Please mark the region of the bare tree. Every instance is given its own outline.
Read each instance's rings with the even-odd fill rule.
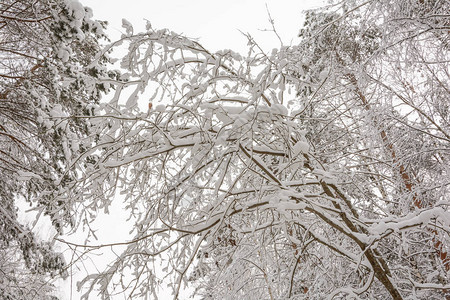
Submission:
[[[89,118],[95,127],[97,140],[72,165],[80,176],[59,195],[90,212],[79,216],[78,222],[90,225],[101,209],[107,210],[118,191],[124,195],[133,229],[129,240],[111,244],[80,244],[59,240],[88,253],[106,247],[122,250],[106,269],[86,277],[81,284],[87,288],[84,299],[96,288],[105,299],[123,291],[130,297],[155,296],[163,278],[169,281],[176,300],[183,285],[190,283],[197,287],[196,293],[207,299],[318,299],[351,297],[365,299],[448,298],[449,166],[448,64],[447,37],[442,31],[448,30],[448,4],[442,1],[401,1],[346,1],[308,14],[300,45],[265,54],[251,38],[248,55],[244,57],[230,50],[212,53],[194,41],[164,30],[134,34],[130,23],[124,22],[127,33],[103,51],[125,44],[130,51],[120,62],[127,71],[117,80],[105,79],[101,82],[116,86],[116,93],[109,102],[96,105],[96,116]],[[138,96],[146,90],[151,90],[150,101]]]

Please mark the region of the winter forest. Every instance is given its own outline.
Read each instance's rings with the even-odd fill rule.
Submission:
[[[266,52],[250,34],[246,54],[230,50],[212,51],[200,42],[167,29],[154,28],[149,21],[141,32],[124,19],[121,38],[113,40],[106,34],[107,23],[94,19],[94,12],[76,0],[0,0],[0,300],[133,299],[405,299],[450,300],[450,2],[443,0],[332,0],[320,8],[303,11],[304,23],[298,30],[300,42]],[[105,241],[98,230],[114,208],[119,208],[121,225],[128,232],[125,238]],[[71,291],[61,287],[68,281]],[[37,223],[47,223],[44,231]]]

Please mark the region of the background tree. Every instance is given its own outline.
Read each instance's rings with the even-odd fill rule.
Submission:
[[[45,273],[48,271],[55,262],[51,261],[45,264],[45,271],[36,272],[30,269],[26,266],[24,257],[20,248],[14,241],[7,243],[2,242],[0,252],[0,295],[2,300],[28,299],[45,300],[55,300],[59,298],[50,295],[54,292],[55,286],[50,283]],[[46,259],[54,257],[54,254],[47,249],[50,252],[44,253]],[[40,246],[39,251],[43,252],[44,247]]]
[[[34,1],[4,0],[0,4],[0,256],[5,259],[1,265],[0,293],[8,299],[29,299],[37,296],[28,293],[29,289],[37,289],[37,284],[45,283],[43,274],[61,271],[64,266],[63,258],[52,250],[52,246],[36,237],[28,226],[18,221],[16,199],[24,198],[37,211],[38,215],[44,214],[49,216],[56,230],[61,231],[65,225],[73,225],[73,212],[69,200],[55,199],[55,195],[67,186],[67,182],[76,178],[76,174],[68,168],[72,159],[88,145],[83,144],[83,139],[89,135],[90,125],[87,120],[70,118],[76,115],[91,115],[91,105],[98,102],[103,86],[97,84],[95,79],[105,74],[105,58],[100,59],[95,67],[88,65],[99,50],[99,39],[104,38],[102,31],[104,24],[91,20],[92,12],[84,7],[77,1],[43,0]],[[48,287],[42,287],[37,293],[44,297]],[[31,286],[27,285],[34,277],[38,280]]]

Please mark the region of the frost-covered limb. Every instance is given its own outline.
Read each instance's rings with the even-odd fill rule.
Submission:
[[[123,194],[133,225],[131,238],[123,252],[105,273],[107,284],[91,278],[105,293],[124,292],[130,297],[141,297],[154,293],[159,276],[168,281],[176,296],[187,283],[198,287],[197,292],[207,298],[285,297],[323,299],[330,295],[353,295],[365,299],[387,298],[404,299],[415,294],[414,284],[409,279],[437,284],[447,279],[445,260],[438,258],[448,248],[448,156],[445,143],[433,122],[446,132],[448,127],[447,112],[439,97],[445,96],[445,73],[441,66],[430,66],[432,70],[416,68],[402,47],[406,41],[418,51],[446,62],[437,49],[411,40],[408,32],[395,37],[393,26],[384,14],[402,14],[406,8],[383,1],[356,1],[353,5],[343,1],[342,11],[320,11],[307,13],[308,24],[301,33],[304,39],[300,45],[281,49],[272,53],[245,57],[228,50],[211,53],[196,42],[167,31],[152,31],[142,34],[126,34],[121,41],[130,51],[121,61],[124,75],[108,82],[117,87],[115,97],[107,104],[98,106],[95,118],[90,119],[97,134],[90,149],[72,164],[80,173],[67,195],[91,212],[90,220],[110,204],[116,188]],[[418,291],[431,299],[443,298],[442,288]],[[162,260],[162,275],[148,273],[157,258]],[[420,109],[421,113],[399,102],[396,93]],[[436,90],[415,79],[415,73],[423,74]],[[389,84],[393,91],[382,87],[370,77]],[[136,275],[129,278],[119,275],[130,270]],[[397,56],[411,61],[411,65],[395,60]],[[151,92],[150,99],[139,97],[146,90]],[[430,35],[430,42],[441,43],[440,38]],[[413,204],[420,198],[424,205],[419,207]],[[410,11],[413,16],[424,7]],[[391,52],[381,52],[387,44]],[[411,74],[405,74],[404,68],[411,68]],[[410,38],[391,45],[406,36]],[[131,87],[131,96],[124,91]]]

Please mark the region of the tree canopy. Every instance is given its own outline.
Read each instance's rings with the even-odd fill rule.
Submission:
[[[95,292],[105,299],[124,293],[129,298],[156,298],[163,282],[168,283],[176,300],[185,286],[195,287],[194,295],[204,299],[449,299],[449,158],[450,127],[449,100],[449,3],[438,0],[366,1],[348,0],[307,12],[305,24],[300,30],[301,42],[265,53],[249,35],[249,52],[245,56],[228,49],[212,53],[198,42],[167,30],[155,30],[148,24],[147,31],[135,34],[131,24],[125,20],[123,37],[97,52],[97,43],[85,60],[78,60],[82,53],[73,56],[74,73],[57,73],[74,79],[67,85],[56,85],[62,90],[67,87],[71,102],[58,102],[63,113],[42,115],[42,120],[60,120],[46,127],[54,136],[45,135],[53,145],[39,158],[54,162],[49,182],[56,185],[30,191],[16,188],[17,194],[30,195],[51,218],[56,228],[82,225],[94,235],[89,225],[119,199],[123,199],[132,229],[129,240],[112,244],[80,243],[58,238],[84,255],[103,248],[113,248],[117,257],[105,268],[87,276],[78,286],[86,300]],[[120,48],[128,51],[120,60],[120,71],[107,71],[102,67],[111,51]],[[34,171],[25,182],[40,187],[46,177]],[[14,185],[27,174],[11,166]],[[110,100],[99,101],[99,91],[113,88]],[[60,62],[66,68],[70,61]]]

